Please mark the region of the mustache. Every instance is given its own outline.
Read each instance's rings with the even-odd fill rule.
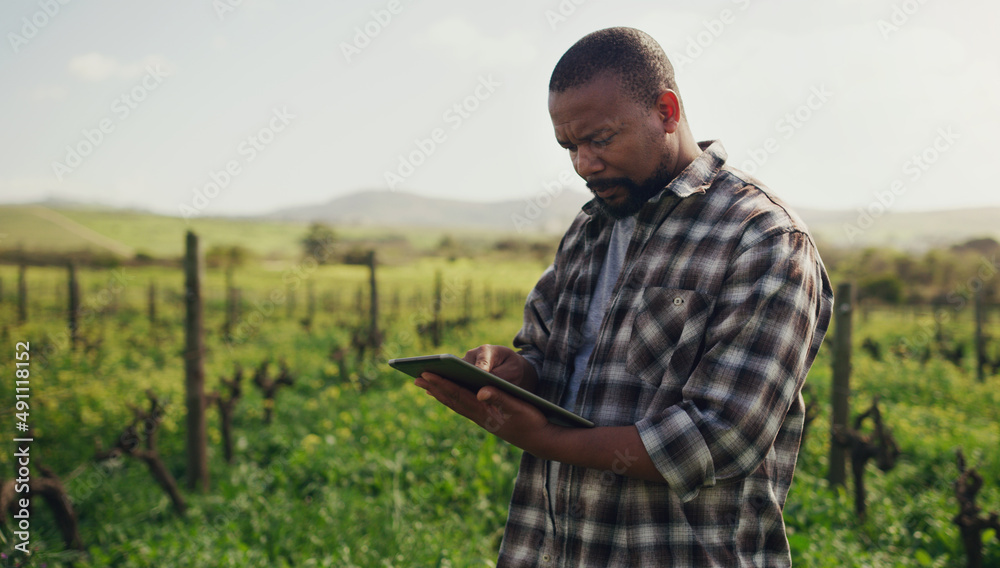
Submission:
[[[591,191],[596,191],[620,186],[629,189],[634,189],[638,187],[636,183],[629,179],[624,177],[617,177],[615,178],[608,178],[589,180],[586,185]]]

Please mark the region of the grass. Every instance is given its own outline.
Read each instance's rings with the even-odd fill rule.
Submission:
[[[242,246],[258,257],[265,259],[287,260],[297,258],[301,249],[299,241],[306,233],[309,224],[304,223],[232,218],[193,218],[189,220],[142,212],[88,208],[60,208],[55,212],[69,221],[62,224],[35,213],[41,208],[31,205],[0,205],[0,249],[12,249],[22,245],[26,251],[73,251],[83,249],[107,252],[107,248],[99,242],[90,241],[67,229],[69,225],[91,231],[109,240],[156,258],[180,258],[184,252],[184,233],[190,229],[199,235],[203,251],[215,246]],[[446,237],[457,244],[464,253],[488,251],[499,240],[515,237],[530,242],[553,242],[552,235],[514,235],[502,232],[465,229],[430,229],[423,227],[395,227],[388,231],[384,227],[364,226],[338,226],[335,231],[345,247],[353,243],[380,244],[380,258],[397,264],[413,258],[414,253],[434,251]]]
[[[168,401],[158,448],[173,474],[185,488],[182,274],[166,267],[125,268],[127,286],[111,295],[112,271],[81,270],[84,305],[92,308],[82,330],[91,348],[69,349],[64,338],[65,270],[29,268],[30,312],[27,325],[14,325],[15,267],[1,266],[0,318],[3,350],[12,353],[14,341],[32,341],[31,421],[37,434],[31,455],[61,475],[74,501],[87,554],[77,558],[66,552],[45,506],[33,509],[31,566],[57,566],[72,559],[80,567],[200,566],[493,566],[521,451],[479,430],[434,402],[402,375],[380,364],[350,360],[345,375],[328,355],[334,347],[347,345],[365,310],[367,271],[359,266],[323,266],[310,271],[290,260],[244,268],[236,273],[247,331],[240,341],[228,342],[222,337],[224,299],[222,271],[210,270],[205,277],[208,391],[239,364],[249,371],[264,360],[286,359],[297,380],[278,394],[273,424],[263,424],[264,401],[247,380],[235,415],[236,463],[223,464],[217,412],[208,411],[212,488],[205,494],[183,490],[191,509],[180,518],[141,462],[127,458],[98,463],[93,460],[95,437],[109,447],[130,418],[129,404],[142,404],[146,387]],[[822,408],[805,441],[784,514],[797,567],[875,567],[960,566],[964,560],[954,516],[955,449],[961,447],[987,480],[978,501],[985,510],[1000,510],[1000,393],[996,376],[983,385],[974,380],[968,356],[961,367],[937,358],[926,363],[887,354],[879,362],[856,348],[852,380],[852,408],[860,412],[876,394],[904,455],[889,473],[868,466],[868,519],[855,519],[850,492],[826,484],[830,350],[825,346],[807,379]],[[427,259],[379,268],[379,283],[386,343],[382,358],[431,352],[459,352],[481,343],[509,343],[520,324],[519,304],[545,266],[538,262]],[[855,345],[870,337],[887,346],[900,339],[918,337],[926,316],[875,311],[855,323]],[[449,327],[439,348],[416,328],[431,316],[434,276],[439,270],[444,277],[443,317],[454,322],[466,312],[466,286],[471,292],[472,324]],[[955,313],[945,330],[952,341],[967,341],[972,331],[968,313]],[[145,318],[146,288],[152,282],[159,289],[158,324]],[[310,281],[317,297],[317,313],[309,333],[301,325]],[[285,303],[266,304],[276,291],[286,292],[297,281],[295,312],[289,315]],[[993,539],[985,545],[987,567],[1000,565],[1000,543]],[[509,298],[502,318],[486,317],[486,289],[496,312],[499,297]],[[10,555],[13,538],[9,526],[1,531],[4,552]],[[0,453],[0,471],[12,471],[12,451]],[[995,320],[987,331],[1000,338]],[[12,408],[0,413],[11,424]]]

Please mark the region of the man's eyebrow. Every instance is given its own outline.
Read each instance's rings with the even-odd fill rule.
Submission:
[[[612,127],[608,126],[601,126],[578,138],[581,141],[588,141],[607,131],[613,131]],[[557,134],[557,142],[562,146],[567,146],[572,144],[568,140],[561,138]]]

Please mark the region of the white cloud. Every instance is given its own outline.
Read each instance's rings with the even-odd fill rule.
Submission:
[[[73,57],[69,63],[69,71],[77,77],[86,81],[96,82],[105,80],[115,74],[119,67],[118,62],[113,59],[100,54],[100,53],[94,52]]]
[[[492,37],[466,19],[458,17],[449,17],[429,26],[424,34],[417,39],[418,45],[429,45],[446,50],[451,57],[460,62],[471,62],[483,66],[490,67],[506,65],[519,66],[530,63],[536,58],[537,52],[532,42],[521,31],[512,31],[501,37]]]
[[[164,57],[157,55],[149,55],[138,62],[124,64],[119,62],[115,59],[96,52],[72,57],[68,66],[71,74],[85,81],[99,82],[115,76],[123,78],[132,79],[142,76],[146,71],[147,66],[159,66],[168,73],[173,72],[173,67]]]

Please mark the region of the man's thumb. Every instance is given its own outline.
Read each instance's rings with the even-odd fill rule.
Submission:
[[[498,391],[500,390],[490,387],[482,387],[477,393],[477,399],[480,401],[485,403],[498,404],[503,401],[503,394]]]

